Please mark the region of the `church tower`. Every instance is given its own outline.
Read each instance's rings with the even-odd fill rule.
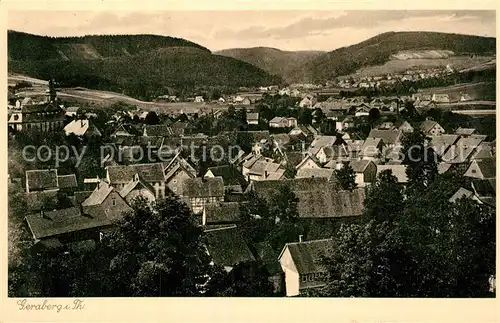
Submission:
[[[57,100],[57,94],[55,86],[55,82],[54,79],[51,79],[49,82],[48,100],[50,103],[58,101]]]

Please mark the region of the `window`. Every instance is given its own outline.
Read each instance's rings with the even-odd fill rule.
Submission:
[[[13,120],[16,121],[19,119],[19,115],[15,114],[14,116],[13,114]]]
[[[116,199],[113,198],[112,201],[112,206],[116,206]]]
[[[306,275],[302,275],[302,282],[306,282],[307,280],[307,276]]]
[[[472,173],[476,173],[476,169],[472,169],[471,171]]]
[[[173,179],[173,183],[177,183],[177,179]]]
[[[314,281],[314,274],[310,274],[308,275],[309,277],[309,281]]]

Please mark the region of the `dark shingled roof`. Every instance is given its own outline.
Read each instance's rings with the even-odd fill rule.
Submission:
[[[79,205],[85,201],[93,192],[94,191],[76,191],[78,192],[74,192],[75,202],[76,205]]]
[[[224,166],[209,167],[207,171],[211,171],[212,174],[216,177],[222,177],[225,185],[242,185],[246,184],[245,178],[239,170],[235,167],[231,165],[222,165]]]
[[[225,203],[205,205],[205,209],[206,223],[208,224],[223,223],[228,223],[235,222],[239,221],[240,211],[240,203],[236,202],[225,202]]]
[[[59,188],[75,188],[78,186],[77,183],[76,175],[74,174],[70,174],[72,175],[61,175],[57,176],[58,180]]]
[[[144,130],[148,137],[149,136],[154,136],[169,137],[174,135],[173,131],[171,127],[167,125],[146,125]]]
[[[111,184],[124,183],[128,183],[133,180],[133,176],[137,173],[144,181],[149,182],[160,182],[165,180],[162,163],[155,163],[151,164],[139,164],[124,166],[111,166],[107,167]]]
[[[277,257],[279,255],[272,249],[271,245],[267,242],[262,242],[254,245],[255,253],[256,258],[261,261],[262,264],[266,270],[269,275],[273,276],[282,273],[282,269]]]
[[[496,176],[496,159],[494,158],[487,158],[489,159],[484,159],[476,161],[481,171],[481,172],[486,179],[491,178],[495,178]]]
[[[255,258],[249,249],[246,243],[236,227],[219,229],[210,230],[205,232],[207,240],[207,249],[213,260],[216,265],[225,266],[233,266],[242,263],[255,261]]]
[[[249,190],[253,190],[262,197],[267,199],[280,188],[283,183],[289,184],[298,199],[298,212],[300,217],[309,218],[345,217],[346,216],[357,216],[362,214],[364,209],[364,200],[365,198],[364,189],[356,189],[351,192],[339,189],[335,183],[324,178],[301,178],[299,179],[290,179],[279,181],[255,181],[249,186]]]
[[[183,184],[183,195],[187,197],[220,197],[224,196],[224,182],[222,177],[216,177],[212,178],[189,178],[184,180]]]
[[[380,138],[384,144],[389,145],[397,143],[399,140],[402,132],[398,130],[386,130],[372,129],[369,134],[367,138]]]
[[[47,190],[54,189],[58,188],[57,173],[57,169],[45,169],[43,170],[30,170],[26,171],[26,181],[28,184],[30,190]]]
[[[51,211],[45,211],[43,217],[41,213],[27,215],[26,219],[34,237],[37,239],[45,238],[59,235],[101,225],[103,223],[102,219],[98,219],[98,221],[92,218],[83,216],[79,207],[72,207],[69,208]]]
[[[304,241],[306,242],[289,243],[285,245],[285,249],[288,248],[295,265],[299,274],[305,274],[323,272],[327,270],[323,264],[322,257],[328,255],[329,251],[334,247],[334,243],[332,239],[323,239],[325,240]]]
[[[36,211],[41,210],[46,202],[48,202],[55,205],[58,201],[58,190],[51,190],[49,191],[42,191],[26,193],[26,198],[28,209],[27,211]]]

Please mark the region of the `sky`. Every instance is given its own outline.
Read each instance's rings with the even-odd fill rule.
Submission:
[[[153,34],[185,38],[208,48],[213,51],[230,48],[242,48],[262,46],[278,48],[284,50],[317,50],[330,51],[340,47],[357,43],[384,32],[393,31],[435,31],[495,37],[495,11],[448,10],[436,11],[411,10],[341,11],[264,11],[146,11],[142,12],[62,11],[9,11],[8,16],[8,29],[41,35],[60,36],[79,36],[91,34]]]

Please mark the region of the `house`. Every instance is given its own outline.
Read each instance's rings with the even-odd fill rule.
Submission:
[[[152,163],[150,164],[140,164],[128,165],[110,166],[106,167],[106,182],[116,188],[116,190],[120,191],[134,179],[136,174],[138,174],[140,178],[151,186],[154,190],[156,199],[165,197],[165,190],[166,184],[163,163]]]
[[[71,134],[81,137],[91,138],[92,137],[100,137],[101,133],[88,119],[86,120],[81,119],[79,120],[73,120],[63,128],[67,136]]]
[[[364,142],[359,153],[359,155],[362,159],[369,160],[374,160],[380,158],[382,153],[382,149],[384,148],[384,143],[382,139],[378,138],[368,137]]]
[[[471,128],[465,128],[459,127],[455,132],[455,134],[459,136],[466,137],[472,135],[473,135],[476,130],[477,129]]]
[[[300,179],[301,178],[324,178],[328,180],[332,180],[334,178],[335,174],[335,173],[333,169],[323,168],[303,168],[299,170],[298,170],[295,177],[296,178]]]
[[[430,139],[430,145],[438,156],[443,156],[451,146],[456,144],[459,139],[459,135],[449,134],[441,134],[443,135],[432,136],[428,136]]]
[[[312,95],[305,95],[299,103],[299,107],[304,108],[309,108],[313,107],[316,103],[316,98]]]
[[[411,133],[415,130],[414,129],[409,122],[401,120],[399,120],[394,123],[395,128],[403,133]]]
[[[145,198],[150,204],[156,200],[155,191],[153,187],[148,183],[141,179],[139,175],[136,173],[131,181],[122,188],[119,193],[121,197],[125,199],[126,202],[130,205],[135,198],[140,197]]]
[[[59,189],[58,180],[57,169],[45,169],[43,170],[27,170],[25,174],[26,175],[26,179],[25,183],[26,187],[26,193],[45,191],[55,191]]]
[[[205,230],[207,252],[212,259],[212,264],[223,267],[226,272],[230,272],[238,265],[252,263],[256,261],[255,257],[250,250],[247,244],[239,232],[236,226],[227,227]]]
[[[314,157],[308,154],[305,154],[303,158],[296,166],[296,168],[297,172],[306,169],[320,169],[321,167],[320,162]]]
[[[284,185],[289,185],[291,189],[298,199],[297,209],[300,218],[313,219],[338,218],[354,217],[359,216],[363,213],[364,207],[365,191],[361,188],[350,191],[341,190],[336,184],[336,180],[328,180],[325,178],[296,178],[293,179],[257,181],[251,182],[247,188],[246,192],[253,191],[259,196],[267,200],[278,190]]]
[[[297,127],[297,119],[292,117],[287,118],[285,117],[275,117],[269,121],[269,127],[274,128]]]
[[[241,172],[233,165],[223,165],[221,166],[209,167],[203,177],[208,178],[223,177],[224,185],[227,186],[238,185],[246,187],[246,183],[245,178]]]
[[[240,221],[240,202],[224,202],[217,204],[209,204],[204,206],[202,216],[202,226],[218,226],[223,225],[234,224]]]
[[[134,136],[128,128],[128,127],[123,124],[120,124],[114,131],[110,136],[111,138],[122,137],[127,137]]]
[[[252,104],[252,101],[247,97],[246,97],[239,103],[242,105],[247,106]]]
[[[28,131],[33,130],[43,132],[48,132],[57,131],[63,128],[65,120],[65,112],[61,106],[59,105],[56,90],[52,79],[49,83],[49,89],[47,95],[47,99],[43,102],[35,103],[29,98],[25,98],[22,102],[16,103],[16,106],[8,118],[8,125],[12,130],[21,131]]]
[[[496,207],[496,178],[491,178],[487,179],[473,179],[471,185],[475,195],[481,204],[485,204],[490,206],[494,208]]]
[[[178,152],[170,162],[164,164],[165,185],[170,191],[179,196],[183,196],[183,182],[187,179],[191,178],[195,178],[197,174],[196,170],[183,158],[182,158]]]
[[[182,184],[182,197],[191,208],[194,213],[201,213],[206,205],[211,204],[216,204],[224,201],[224,183],[222,177],[215,177],[213,178],[186,178]]]
[[[324,163],[328,162],[331,156],[336,154],[342,154],[342,151],[338,149],[334,149],[335,146],[339,146],[346,145],[345,141],[341,137],[335,136],[320,136],[315,138],[308,148],[308,152],[311,156],[316,158],[320,163]]]
[[[473,160],[464,175],[464,176],[472,178],[483,179],[489,179],[496,178],[496,158],[489,158],[491,159],[477,160]]]
[[[487,136],[476,135],[472,135],[468,137],[459,137],[459,140],[448,148],[442,157],[442,160],[446,162],[456,164],[460,163],[464,163],[470,160],[474,153]]]
[[[447,94],[433,94],[431,100],[432,101],[438,103],[449,103],[450,101],[449,95]]]
[[[392,130],[396,127],[395,126],[393,122],[384,122],[380,124],[377,128],[377,129],[384,130]]]
[[[246,172],[246,179],[248,182],[252,181],[256,181],[270,179],[280,179],[284,177],[284,169],[281,168],[281,165],[272,161],[266,161],[265,159],[261,159],[256,161],[252,165]],[[243,168],[246,168],[245,164]]]
[[[68,195],[73,195],[75,191],[78,187],[77,179],[75,174],[71,174],[67,175],[58,175],[57,178],[58,185],[59,191],[64,193]]]
[[[114,219],[121,217],[124,212],[127,212],[132,210],[126,201],[115,188],[111,185],[104,181],[101,181],[94,191],[93,191],[89,197],[82,202],[83,209],[97,209],[104,212],[109,218]]]
[[[381,172],[388,170],[392,173],[392,175],[396,177],[398,183],[405,184],[408,182],[408,178],[406,172],[407,165],[377,165],[377,178]]]
[[[445,133],[445,130],[435,121],[429,120],[425,120],[427,121],[423,121],[420,125],[420,129],[424,134],[434,136],[441,135]]]
[[[77,113],[80,108],[78,107],[67,107],[65,110],[65,116],[70,117],[76,117]]]
[[[495,157],[494,155],[494,151],[490,143],[482,142],[476,149],[475,153],[471,156],[471,160],[478,160],[489,159]]]
[[[259,123],[259,113],[247,113],[246,118],[247,124],[250,125],[258,125]]]
[[[369,134],[367,138],[381,139],[383,145],[389,147],[393,147],[400,143],[401,138],[402,136],[402,132],[398,130],[386,130],[372,129]]]
[[[356,184],[360,187],[364,187],[367,183],[371,183],[375,182],[377,174],[377,165],[373,161],[369,160],[355,160],[348,163],[355,173],[355,180]]]
[[[197,96],[194,98],[194,102],[199,103],[203,103],[204,101],[204,100],[203,96]]]
[[[285,282],[286,296],[299,296],[309,289],[316,288],[320,288],[325,286],[329,275],[328,270],[323,261],[323,257],[328,256],[334,247],[334,243],[332,239],[322,239],[324,240],[301,241],[293,243],[287,243],[284,247],[278,258],[285,276]]]
[[[462,102],[467,101],[471,101],[472,99],[470,95],[466,93],[464,95],[463,93],[460,97],[460,101]]]

